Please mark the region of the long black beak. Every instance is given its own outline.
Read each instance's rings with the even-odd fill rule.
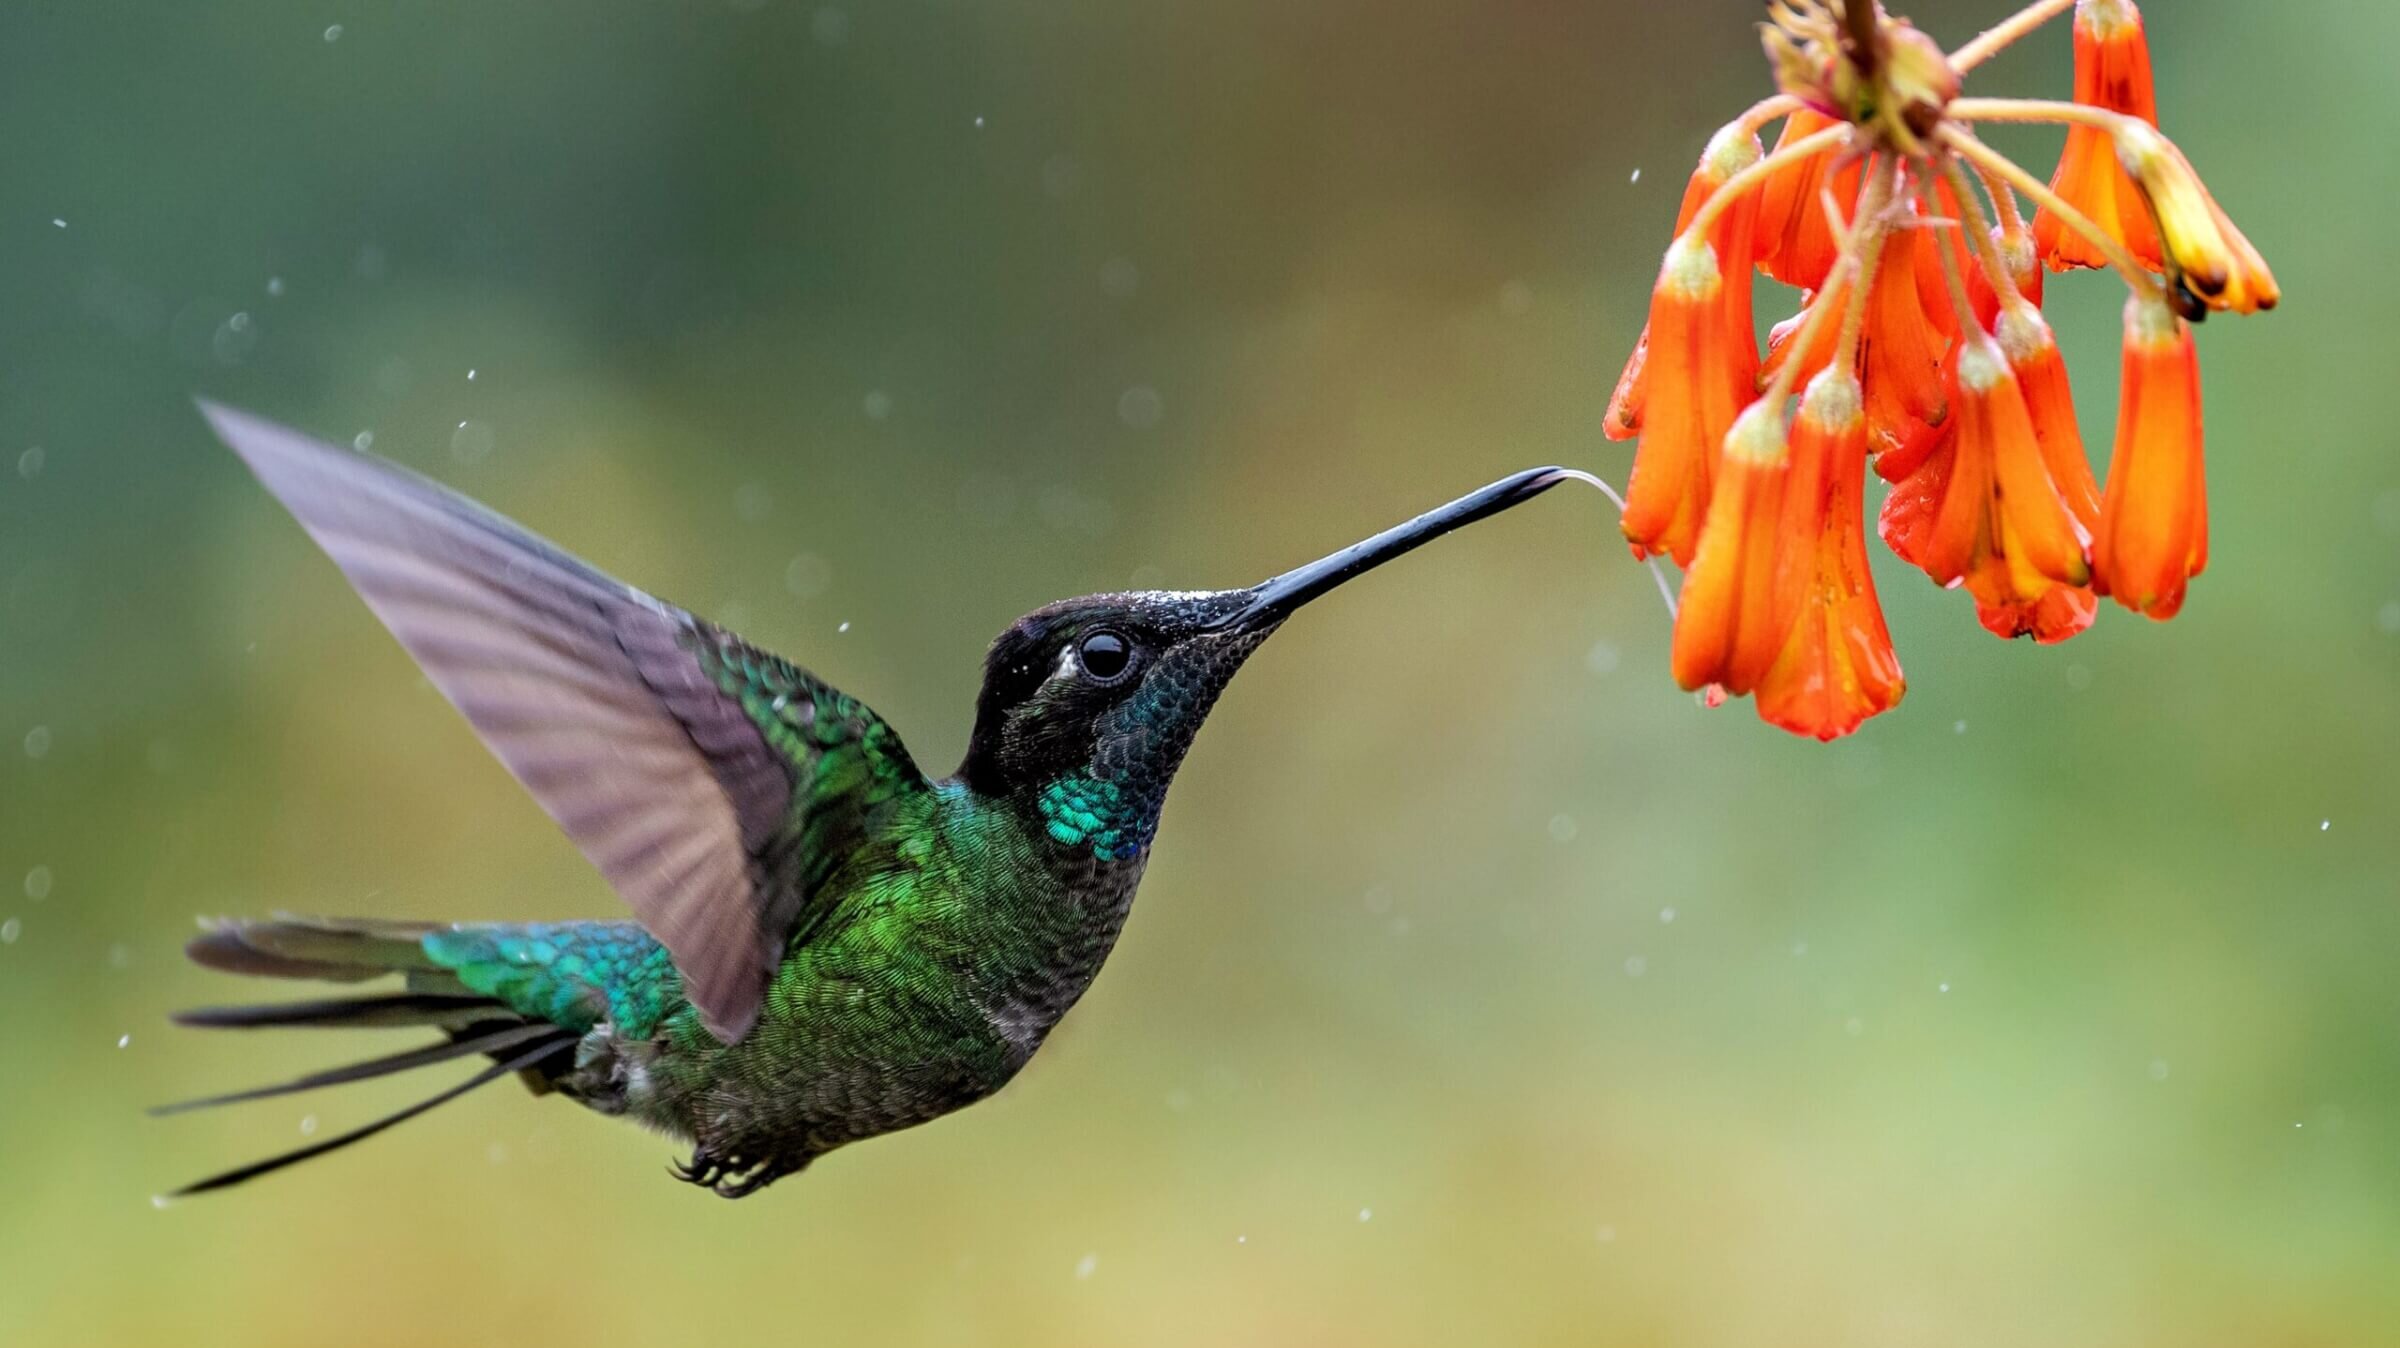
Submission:
[[[1221,629],[1255,628],[1279,622],[1303,605],[1355,577],[1447,533],[1523,503],[1567,478],[1567,469],[1544,467],[1521,471],[1356,544],[1252,587],[1248,603],[1210,626]]]

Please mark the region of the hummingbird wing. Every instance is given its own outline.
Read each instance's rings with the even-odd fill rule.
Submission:
[[[806,908],[811,884],[863,837],[869,811],[930,784],[874,711],[723,630],[620,582],[492,511],[386,460],[336,447],[235,409],[200,402],[213,428],[319,544],[444,695],[666,947],[711,1033],[731,1044],[755,1025],[769,983]]]

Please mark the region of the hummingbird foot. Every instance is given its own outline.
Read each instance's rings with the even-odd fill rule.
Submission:
[[[722,1198],[737,1199],[752,1195],[780,1178],[803,1169],[809,1159],[804,1157],[796,1161],[781,1158],[757,1159],[738,1153],[719,1155],[697,1148],[690,1160],[669,1166],[670,1173],[678,1179],[708,1189]]]

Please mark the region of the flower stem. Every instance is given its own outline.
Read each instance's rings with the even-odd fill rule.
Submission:
[[[1945,157],[1940,165],[1958,202],[1962,218],[1960,227],[1968,247],[1985,274],[1988,282],[2004,308],[2012,298],[2022,303],[2022,296],[1998,249],[1969,175],[1954,157]]]
[[[2127,122],[2139,120],[2108,109],[2070,101],[2003,98],[1958,98],[1945,109],[1948,115],[1967,122],[1985,121],[2081,124],[2093,127],[2115,136]]]
[[[1769,153],[1756,162],[1728,177],[1698,209],[1680,238],[1702,238],[1720,215],[1744,194],[1756,188],[1773,172],[1809,157],[1827,151],[1848,137],[1851,129],[1848,124],[1837,124]]]
[[[1769,122],[1798,110],[1803,106],[1799,99],[1790,95],[1778,94],[1762,100],[1755,104],[1736,119],[1736,124],[1754,133]]]
[[[1986,170],[1997,175],[2098,247],[2137,294],[2155,299],[2163,294],[2156,279],[2123,245],[2020,165],[1991,149],[1962,128],[1945,124],[1935,132],[1944,144]]]
[[[1951,301],[1960,326],[1961,341],[1971,342],[1983,332],[1966,289],[1955,250],[1944,246],[1936,249],[1946,280]],[[1920,208],[1929,214],[1938,207],[1938,199],[1929,180],[1918,185]]]
[[[1850,292],[1846,298],[1843,320],[1833,358],[1834,367],[1856,375],[1856,359],[1869,295],[1877,278],[1888,231],[1880,217],[1891,198],[1897,167],[1896,163],[1873,177],[1860,204],[1857,223],[1847,254],[1853,261]],[[1796,348],[1800,355],[1806,355],[1807,347]]]
[[[2036,0],[2024,9],[1960,47],[1948,57],[1951,66],[1962,75],[2072,7],[2076,0]]]
[[[1874,264],[1867,248],[1880,248],[1882,231],[1877,220],[1889,195],[1889,185],[1897,168],[1896,162],[1873,175],[1858,204],[1842,252],[1817,293],[1828,299],[1841,294],[1843,285],[1852,287],[1845,306],[1843,337],[1854,351],[1853,323]],[[1789,353],[1762,397],[1778,408],[1792,395],[1801,369],[1833,305],[1821,302],[1810,306],[1799,331],[1792,336]]]

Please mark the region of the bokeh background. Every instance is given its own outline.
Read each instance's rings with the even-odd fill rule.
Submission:
[[[1505,0],[875,0],[491,5],[473,0],[12,4],[0,16],[0,1344],[760,1344],[2352,1345],[2400,1341],[2400,501],[2390,331],[2400,8],[2357,0],[2152,6],[2166,119],[2280,271],[2284,311],[2206,326],[2215,565],[2171,626],[2116,611],[2064,649],[1999,644],[1913,572],[1881,572],[1912,690],[1902,710],[1824,748],[1672,688],[1661,605],[1596,497],[1564,491],[1349,588],[1280,635],[1229,693],[1187,766],[1130,931],[1099,985],[1015,1086],[962,1116],[837,1155],[758,1200],[729,1205],[666,1179],[664,1141],[503,1087],[255,1189],[154,1210],[158,1190],[368,1117],[440,1083],[423,1078],[156,1122],[142,1106],[345,1059],[385,1040],[175,1032],[166,1010],[253,992],[179,962],[194,914],[283,908],[435,918],[614,915],[616,902],[190,409],[200,391],[415,464],[871,699],[937,769],[962,749],[982,644],[1018,611],[1074,591],[1246,583],[1532,462],[1571,461],[1621,480],[1630,455],[1595,432],[1689,166],[1710,129],[1764,90],[1749,4]],[[2113,422],[2117,286],[2087,276],[2051,292],[2095,445]],[[1987,68],[1977,89],[2065,95],[2068,34],[2054,29]],[[1953,43],[2001,14],[2000,0],[1923,0],[1916,16]]]

